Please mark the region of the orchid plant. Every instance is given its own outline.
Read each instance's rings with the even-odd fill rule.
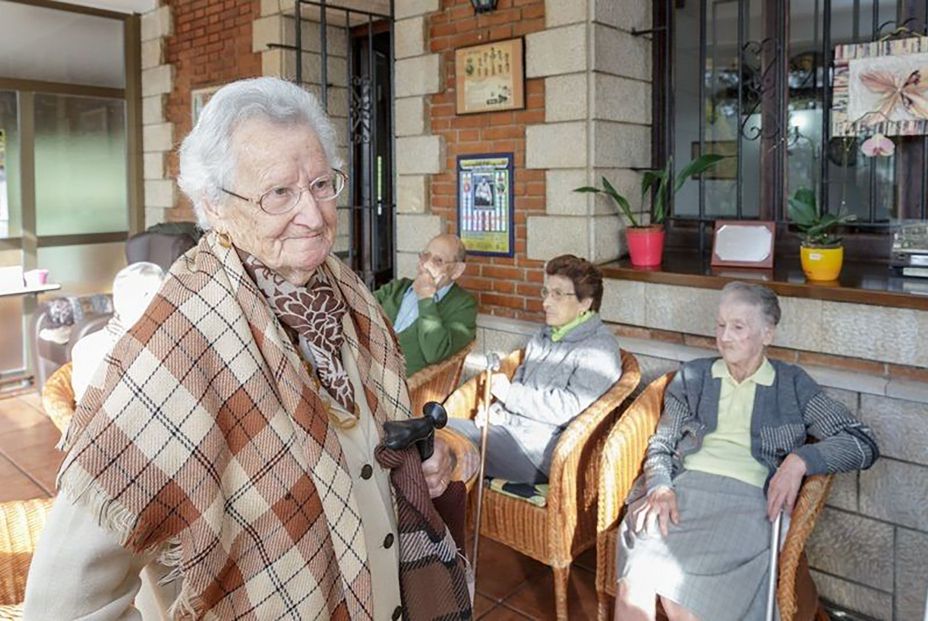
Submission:
[[[865,139],[860,148],[862,153],[869,157],[880,157],[893,155],[895,148],[894,142],[880,132]]]

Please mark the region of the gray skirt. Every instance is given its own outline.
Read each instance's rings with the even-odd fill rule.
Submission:
[[[620,527],[617,554],[617,576],[637,585],[648,585],[658,594],[687,608],[703,621],[743,621],[764,620],[767,591],[766,581],[769,563],[769,542],[771,525],[766,516],[766,498],[762,489],[728,477],[695,471],[684,471],[674,481],[680,524],[670,526],[668,536],[664,539],[655,523],[652,532],[634,533],[632,521],[633,512],[647,499],[642,498],[631,505]]]

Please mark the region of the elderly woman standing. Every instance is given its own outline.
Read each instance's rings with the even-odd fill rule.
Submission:
[[[602,273],[594,264],[573,255],[561,255],[546,263],[542,295],[546,324],[526,345],[524,360],[516,370],[511,382],[504,373],[493,374],[491,391],[496,400],[490,409],[486,465],[486,475],[524,483],[547,483],[554,450],[561,434],[570,422],[604,393],[620,378],[622,370],[620,349],[613,334],[603,323],[598,315],[603,293]],[[449,425],[479,446],[484,422],[482,418],[477,420],[451,419]]]
[[[766,359],[765,350],[772,343],[781,312],[776,295],[764,286],[733,282],[723,288],[716,325],[716,343],[722,358],[694,360],[683,365],[667,389],[663,413],[648,448],[642,480],[630,496],[630,504],[619,533],[616,620],[654,619],[656,594],[671,620],[733,621],[764,619],[771,523],[781,511],[791,512],[804,476],[869,468],[879,455],[871,430],[854,418],[844,405],[830,398],[800,367]],[[806,436],[819,440],[808,444]]]
[[[374,297],[348,268],[330,255],[336,231],[336,198],[345,186],[333,128],[313,96],[294,85],[271,77],[229,84],[214,95],[180,150],[180,183],[208,234],[171,268],[170,276],[140,321],[116,345],[101,385],[90,387],[64,440],[68,453],[59,475],[60,493],[34,559],[27,586],[25,613],[28,619],[139,619],[134,603],[141,570],[153,570],[165,586],[155,591],[156,617],[219,619],[383,619],[467,616],[470,604],[456,549],[441,521],[420,524],[434,546],[419,550],[414,571],[408,573],[402,537],[424,537],[408,510],[398,517],[393,505],[408,499],[391,489],[391,473],[375,457],[382,422],[410,416],[402,358]],[[424,465],[433,497],[442,491],[450,473],[447,449],[439,442],[434,457]],[[412,472],[426,488],[416,456]]]

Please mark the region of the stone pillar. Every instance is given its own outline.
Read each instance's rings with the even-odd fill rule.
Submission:
[[[649,3],[632,0],[577,0],[569,3],[545,0],[546,30],[526,36],[526,77],[545,77],[545,123],[526,128],[526,166],[546,170],[546,214],[528,218],[527,258],[544,260],[569,251],[599,263],[613,260],[625,252],[621,232],[626,225],[616,206],[604,197],[573,192],[576,187],[601,184],[600,179],[604,175],[639,209],[639,173],[634,170],[650,166],[651,84],[650,39],[631,36],[630,30],[650,28],[651,18]]]
[[[166,119],[166,101],[174,86],[174,68],[165,62],[165,39],[173,34],[173,20],[168,6],[161,6],[141,16],[141,66],[142,98],[144,203],[145,213],[144,227],[166,221],[167,210],[172,209],[176,203],[177,185],[168,172],[166,157],[174,147],[174,125]]]
[[[422,248],[423,241],[442,232],[445,228],[441,217],[431,214],[429,184],[430,176],[442,172],[445,161],[442,137],[432,135],[428,120],[428,95],[441,92],[443,88],[441,55],[429,52],[427,41],[427,15],[441,8],[439,0],[408,0],[395,3],[395,39],[394,92],[396,195],[396,277],[411,277],[415,275],[417,259],[416,255]]]

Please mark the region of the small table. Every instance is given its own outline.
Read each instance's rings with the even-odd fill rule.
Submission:
[[[458,480],[464,482],[467,490],[469,492],[477,478],[479,470],[479,452],[476,446],[466,437],[448,428],[437,429],[436,434],[448,445],[452,458],[452,481]]]
[[[31,342],[27,340],[27,348],[26,368],[22,371],[14,370],[5,371],[0,369],[0,394],[2,394],[28,386],[34,378],[33,367],[35,354],[32,350]],[[61,283],[47,283],[39,285],[0,289],[0,297],[25,296],[35,295],[60,289]],[[26,306],[26,317],[31,316],[33,306]],[[4,372],[10,372],[9,376],[4,376]],[[9,388],[12,384],[13,388]]]
[[[61,289],[61,284],[57,283],[48,283],[46,284],[17,288],[19,289],[0,289],[0,297],[29,295],[42,293],[50,291]]]

